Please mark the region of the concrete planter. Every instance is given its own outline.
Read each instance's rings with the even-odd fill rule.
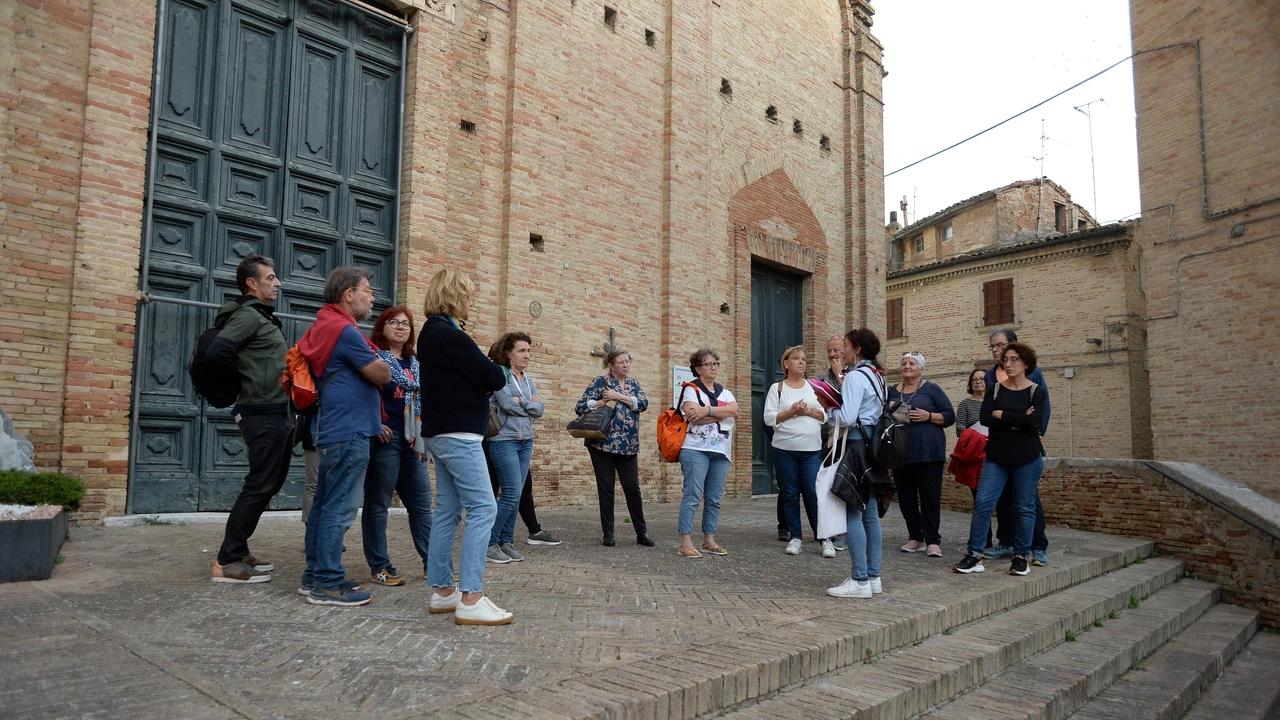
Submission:
[[[5,548],[0,554],[0,582],[7,582],[48,579],[52,573],[56,558],[68,533],[68,519],[66,510],[61,510],[54,518],[29,520],[23,519],[0,521],[0,548]]]

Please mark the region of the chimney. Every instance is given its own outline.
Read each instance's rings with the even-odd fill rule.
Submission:
[[[898,211],[890,211],[890,223],[892,224],[897,223],[898,219]]]

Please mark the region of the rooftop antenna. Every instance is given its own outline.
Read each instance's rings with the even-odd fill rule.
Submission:
[[[1039,191],[1036,233],[1038,239],[1041,235],[1044,209],[1043,200],[1044,176],[1044,161],[1046,156],[1045,145],[1048,138],[1045,132],[1045,121],[1042,117],[1042,124],[1040,140],[1040,146],[1041,152],[1039,157],[1031,158],[1039,162],[1039,172],[1038,183]]]
[[[1096,182],[1096,170],[1094,158],[1094,149],[1091,119],[1091,105],[1098,103],[1106,104],[1104,97],[1099,99],[1074,107],[1075,110],[1087,116],[1089,130],[1091,170],[1093,188],[1093,210],[1095,222],[1100,216],[1097,203]]]

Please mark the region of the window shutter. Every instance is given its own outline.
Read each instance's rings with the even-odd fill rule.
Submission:
[[[997,281],[999,290],[999,321],[1001,324],[1014,322],[1013,286],[1012,278]]]
[[[993,281],[984,283],[982,288],[983,300],[983,325],[989,325],[998,324],[999,305],[998,294],[998,281]]]
[[[894,298],[887,301],[887,326],[889,339],[894,339],[904,337],[903,298]]]

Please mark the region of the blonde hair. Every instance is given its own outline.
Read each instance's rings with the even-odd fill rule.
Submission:
[[[445,267],[432,276],[426,289],[424,304],[424,315],[447,315],[459,320],[466,320],[468,316],[468,299],[474,295],[476,288],[474,281],[464,272]]]
[[[798,353],[804,353],[804,348],[802,344],[786,348],[780,360],[780,364],[785,373],[786,367],[786,362],[793,356]]]

